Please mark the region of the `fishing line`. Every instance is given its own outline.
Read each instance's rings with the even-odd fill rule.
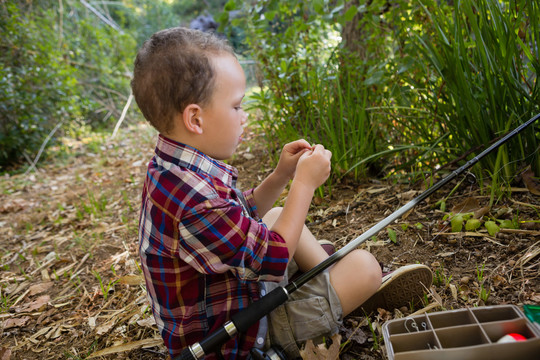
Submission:
[[[527,163],[527,160],[531,158],[537,153],[539,152],[539,148],[531,153],[519,159],[514,160],[506,163],[497,170],[492,176],[488,175],[482,177],[480,181],[490,180],[492,177],[497,175],[505,169],[505,168],[517,163],[523,162]]]

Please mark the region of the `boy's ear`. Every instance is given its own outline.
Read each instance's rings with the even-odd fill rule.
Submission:
[[[202,110],[200,106],[196,104],[189,104],[184,110],[182,114],[182,120],[187,130],[192,133],[199,134],[203,134],[203,129],[202,127],[203,121],[201,116]]]

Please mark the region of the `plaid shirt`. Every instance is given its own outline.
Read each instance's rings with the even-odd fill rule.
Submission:
[[[139,222],[140,256],[148,293],[157,325],[171,356],[177,356],[185,347],[201,340],[209,333],[221,327],[236,312],[259,298],[259,281],[281,281],[288,262],[288,250],[281,236],[269,230],[258,218],[253,197],[253,190],[243,193],[236,189],[237,169],[211,158],[195,149],[160,136],[156,148],[156,154],[149,164],[142,196],[142,204]],[[245,334],[240,335],[226,343],[222,350],[225,359],[245,359],[254,344],[258,326],[254,326]],[[214,354],[206,359],[215,359]]]

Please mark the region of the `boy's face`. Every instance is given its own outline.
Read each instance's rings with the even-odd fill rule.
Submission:
[[[241,106],[242,100],[245,94],[246,81],[243,70],[235,57],[229,54],[224,54],[212,59],[216,74],[214,90],[208,105],[202,108],[201,116],[203,120],[203,133],[206,144],[205,149],[201,149],[206,154],[218,160],[223,160],[231,157],[241,140],[243,129],[247,119],[247,115],[243,110]]]

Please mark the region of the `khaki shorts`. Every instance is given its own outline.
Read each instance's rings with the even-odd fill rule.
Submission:
[[[337,333],[342,322],[343,313],[340,301],[330,282],[329,269],[326,270],[299,288],[291,294],[288,301],[270,313],[268,317],[269,327],[266,345],[279,345],[285,352],[289,360],[300,357],[299,349],[305,341],[312,339],[316,342],[322,340],[322,337],[329,337]],[[268,282],[264,283],[268,293],[280,285],[284,286],[289,282],[288,277],[294,275],[298,268],[293,259],[287,269],[284,280],[280,284]]]

